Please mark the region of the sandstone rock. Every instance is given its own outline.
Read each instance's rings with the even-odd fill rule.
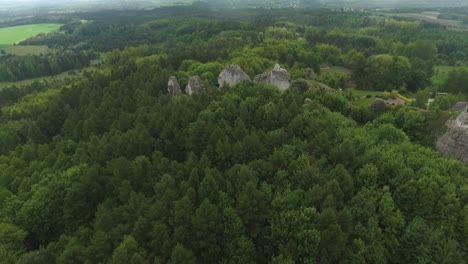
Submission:
[[[169,95],[174,96],[180,95],[182,92],[179,84],[175,76],[171,76],[169,79],[168,84],[168,91]]]
[[[240,82],[246,80],[250,80],[250,78],[240,67],[240,66],[233,64],[232,64],[227,67],[223,69],[218,78],[218,81],[219,87],[222,87],[223,85],[234,86]]]
[[[284,69],[278,64],[276,64],[272,71],[263,73],[256,76],[255,75],[254,81],[258,83],[269,83],[273,84],[277,86],[282,90],[287,90],[290,86],[290,79],[288,71]]]
[[[436,148],[447,156],[455,158],[461,161],[466,164],[468,164],[468,107],[466,107],[458,116],[455,120],[450,120],[446,122],[447,128],[447,132],[437,140],[436,144]]]
[[[195,94],[197,94],[205,92],[205,87],[201,79],[198,75],[195,75],[190,78],[186,87],[186,93],[190,95]]]

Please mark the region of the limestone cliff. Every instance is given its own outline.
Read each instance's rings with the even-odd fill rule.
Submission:
[[[284,69],[278,64],[276,64],[272,71],[266,72],[255,76],[254,81],[257,83],[269,83],[273,84],[277,86],[282,90],[287,90],[290,86],[290,79],[288,71]]]
[[[181,94],[182,92],[179,84],[175,76],[171,76],[169,79],[168,84],[168,94],[172,96],[176,96]]]
[[[226,85],[233,87],[234,86],[240,82],[246,80],[250,80],[250,77],[242,70],[240,66],[233,64],[232,64],[223,69],[218,78],[218,81],[219,87]]]
[[[441,137],[437,140],[436,144],[436,148],[448,156],[455,158],[467,164],[468,164],[468,107],[466,107],[458,116],[455,120],[450,120],[446,122],[447,128],[447,132]]]

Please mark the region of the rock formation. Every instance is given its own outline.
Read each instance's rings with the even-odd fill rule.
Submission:
[[[169,95],[174,96],[180,95],[182,92],[179,84],[175,76],[171,76],[169,79],[168,84],[168,91]]]
[[[218,78],[218,82],[220,88],[225,85],[232,86],[234,86],[240,82],[246,80],[250,80],[250,77],[242,70],[240,66],[233,64],[232,64],[223,69]]]
[[[446,122],[447,128],[447,132],[437,140],[436,144],[436,148],[447,156],[455,158],[461,161],[466,164],[468,164],[468,107],[466,107],[458,116],[455,120],[450,120]]]
[[[257,83],[269,83],[273,84],[277,86],[282,90],[287,90],[290,86],[290,79],[288,71],[284,69],[278,64],[276,64],[272,71],[263,73],[256,76],[255,75],[254,81]]]
[[[198,75],[195,75],[190,78],[186,87],[186,93],[190,95],[195,94],[197,94],[205,92],[205,88],[201,79]]]

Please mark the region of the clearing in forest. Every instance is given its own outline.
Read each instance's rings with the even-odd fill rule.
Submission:
[[[453,66],[437,66],[433,69],[435,69],[435,73],[431,80],[433,84],[433,85],[437,87],[442,85],[446,80],[448,77],[449,72],[458,68],[464,68],[468,69],[468,67],[466,66],[461,66],[457,67]]]
[[[5,49],[6,54],[11,54],[19,56],[32,55],[38,55],[47,53],[50,49],[45,45],[16,45],[14,46],[10,46]]]

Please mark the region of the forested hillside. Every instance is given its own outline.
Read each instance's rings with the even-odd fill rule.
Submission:
[[[45,45],[65,52],[36,59],[49,61],[72,50],[84,55],[81,68],[87,66],[88,59],[100,56],[101,64],[64,80],[40,81],[21,87],[11,86],[0,91],[0,263],[348,263],[465,263],[468,256],[468,167],[433,150],[429,116],[442,114],[440,107],[431,112],[421,101],[410,106],[365,105],[377,90],[390,97],[399,94],[423,97],[431,91],[458,89],[456,96],[463,97],[467,90],[459,88],[456,83],[467,74],[461,69],[439,85],[431,83],[435,65],[462,65],[468,62],[468,40],[466,33],[449,31],[440,26],[361,13],[320,10],[281,10],[207,11],[195,8],[182,7],[123,13],[74,14],[60,32],[29,39],[22,44]],[[218,75],[224,67],[233,63],[238,65],[251,77],[269,70],[277,63],[286,68],[294,81],[288,90],[282,91],[273,85],[244,81],[234,87],[218,87]],[[192,75],[199,75],[208,90],[202,94],[171,96],[166,93],[169,76],[176,76],[183,89]],[[12,67],[10,59],[27,68],[25,63],[30,57],[2,57],[6,67]],[[358,91],[365,93],[364,99],[352,94]]]

